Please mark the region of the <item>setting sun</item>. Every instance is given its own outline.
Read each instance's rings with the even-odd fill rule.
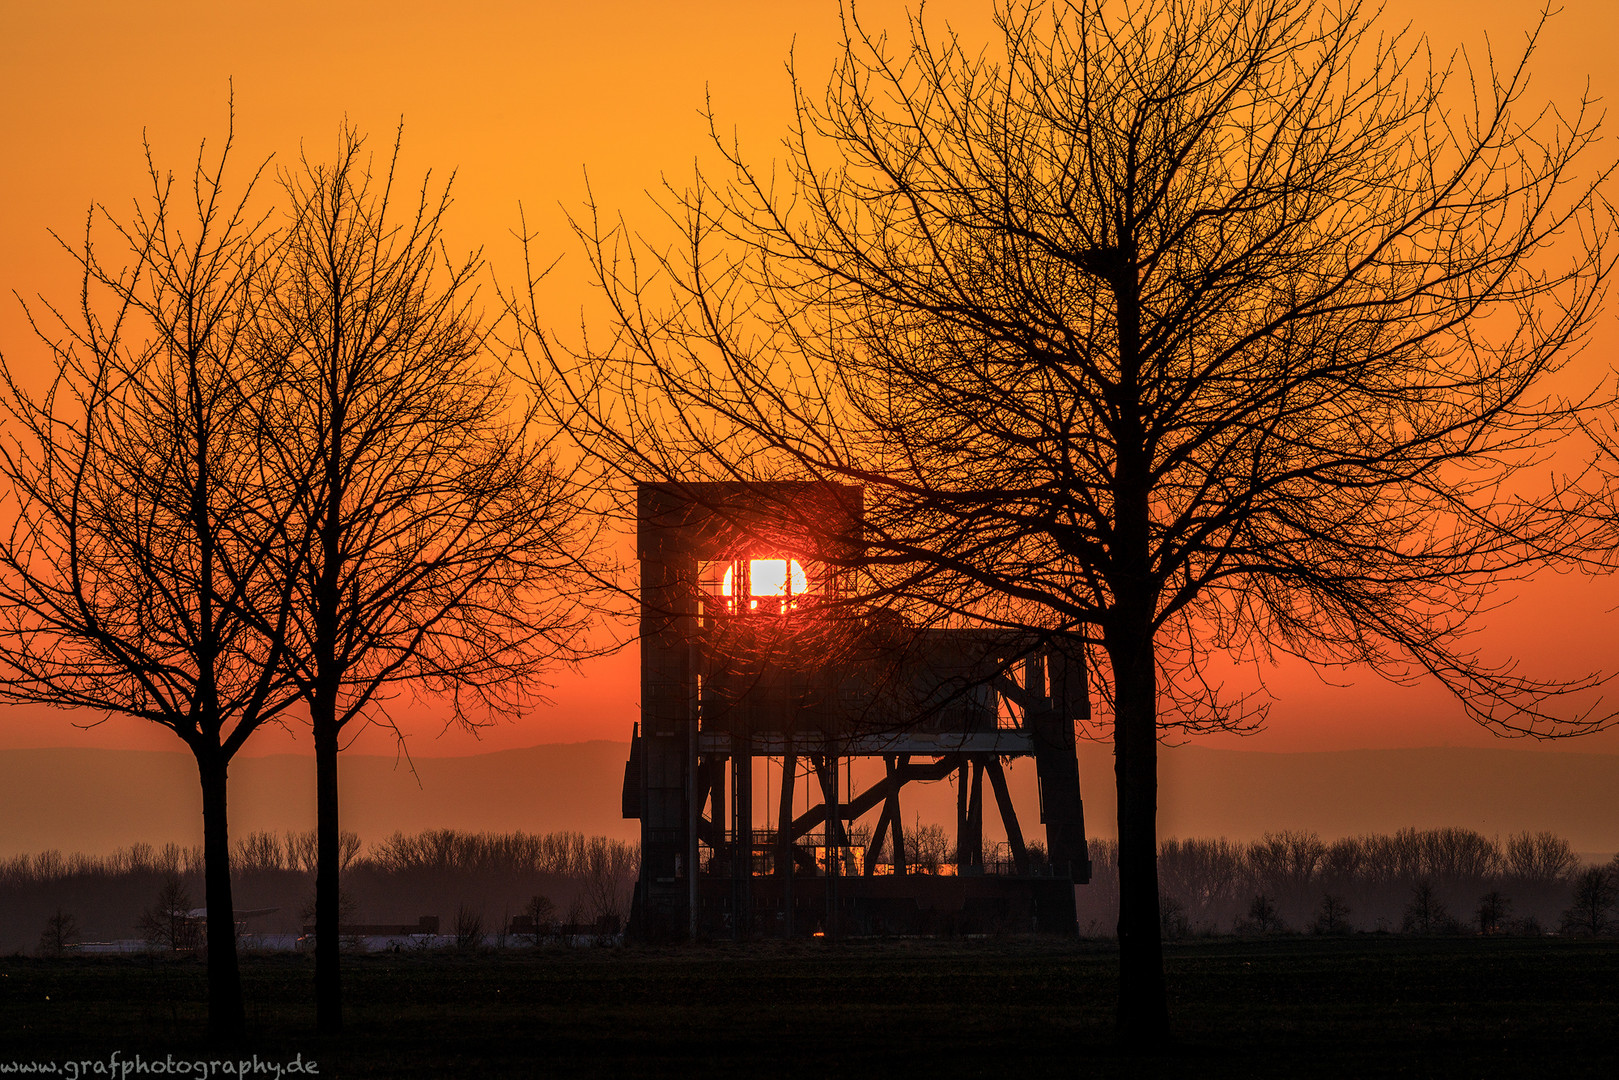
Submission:
[[[807,575],[801,563],[795,559],[754,559],[749,561],[749,581],[748,596],[753,597],[768,597],[801,596],[808,591]],[[721,586],[721,595],[729,597],[735,595],[734,565],[725,570]],[[791,566],[790,583],[788,569],[789,560]]]

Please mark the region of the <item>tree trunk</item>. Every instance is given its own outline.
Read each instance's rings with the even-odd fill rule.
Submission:
[[[1128,1050],[1151,1050],[1170,1038],[1163,968],[1156,842],[1156,693],[1153,646],[1149,630],[1142,628],[1107,635],[1107,647],[1115,678],[1115,765],[1118,813],[1118,837],[1120,980],[1117,1021],[1120,1039]]]
[[[338,1034],[342,1029],[342,1007],[340,957],[341,932],[340,871],[340,834],[338,788],[339,735],[332,702],[317,702],[311,707],[317,774],[317,861],[315,911],[315,994],[317,1030],[322,1034]]]
[[[1163,971],[1156,840],[1156,682],[1153,620],[1157,606],[1157,587],[1152,575],[1152,452],[1145,419],[1151,411],[1143,397],[1140,323],[1139,264],[1133,235],[1126,226],[1105,270],[1115,298],[1120,377],[1111,402],[1116,412],[1114,436],[1118,450],[1113,488],[1115,527],[1111,545],[1114,560],[1108,582],[1115,606],[1104,626],[1104,643],[1114,676],[1115,754],[1118,818],[1120,982],[1117,1025],[1126,1052],[1150,1051],[1170,1038]]]
[[[197,754],[203,804],[205,904],[207,915],[207,976],[209,1003],[208,1031],[213,1040],[235,1042],[245,1037],[245,1012],[236,945],[227,817],[227,760],[221,753],[205,751]]]

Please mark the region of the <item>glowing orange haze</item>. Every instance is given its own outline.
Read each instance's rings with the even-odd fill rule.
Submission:
[[[140,140],[144,129],[160,164],[183,174],[201,139],[219,141],[234,85],[239,171],[274,151],[285,164],[305,145],[312,158],[325,156],[345,118],[382,146],[403,116],[407,174],[456,172],[452,243],[481,246],[508,280],[519,272],[511,234],[521,200],[541,253],[564,256],[546,285],[556,326],[573,329],[592,301],[584,286],[584,264],[556,206],[580,207],[586,166],[599,205],[655,229],[658,224],[643,194],[666,176],[681,185],[705,150],[704,95],[757,159],[771,154],[790,114],[784,63],[791,49],[810,89],[821,83],[837,33],[837,5],[605,0],[590,4],[513,0],[445,5],[418,0],[250,5],[197,0],[156,4],[62,2],[0,8],[0,289],[72,303],[76,283],[69,262],[45,233],[53,227],[72,242],[93,199],[120,211],[145,190]],[[1270,750],[1493,743],[1436,689],[1391,687],[1368,677],[1343,690],[1285,665],[1266,673],[1277,700],[1268,731],[1239,745]],[[635,657],[631,651],[556,676],[553,707],[473,737],[441,730],[430,708],[398,710],[417,754],[446,754],[627,735],[638,705]],[[1607,582],[1562,578],[1538,583],[1487,615],[1480,642],[1490,655],[1516,657],[1532,672],[1577,674],[1615,662],[1609,649],[1619,592]],[[1610,0],[1566,0],[1534,61],[1533,96],[1571,103],[1591,76],[1593,94],[1610,97],[1617,83],[1610,52],[1619,35],[1619,7]],[[1432,34],[1437,53],[1464,44],[1478,56],[1487,30],[1500,54],[1512,54],[1539,5],[1519,0],[1389,0],[1386,26],[1408,18]],[[0,714],[0,747],[77,745],[178,749],[171,734],[120,718],[86,734],[45,710],[9,709]],[[22,370],[40,354],[15,302],[0,305],[0,351]],[[987,3],[930,0],[930,20],[950,20],[968,41],[988,34]],[[1619,334],[1606,316],[1580,366],[1588,374],[1604,370]],[[903,35],[902,3],[860,2],[862,22]],[[262,732],[249,747],[254,754],[308,747],[297,732]],[[1619,749],[1619,735],[1578,742],[1579,750]],[[384,737],[371,733],[361,747],[384,750]]]

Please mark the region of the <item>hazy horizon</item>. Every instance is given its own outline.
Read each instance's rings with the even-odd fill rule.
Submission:
[[[1162,748],[1159,829],[1161,838],[1220,837],[1247,842],[1273,830],[1315,831],[1325,839],[1410,828],[1466,827],[1491,837],[1547,829],[1565,838],[1584,858],[1600,862],[1619,850],[1619,754],[1536,752],[1467,747],[1279,753],[1184,746]],[[415,775],[391,755],[348,753],[342,761],[343,826],[367,843],[433,828],[496,832],[576,831],[623,840],[638,840],[640,823],[619,817],[619,796],[627,742],[591,740],[453,756],[414,755]],[[0,856],[55,849],[101,855],[132,843],[200,842],[195,767],[186,751],[136,751],[95,748],[0,749],[0,819],[8,821]],[[232,768],[231,836],[314,828],[313,761],[294,753],[241,758]],[[1088,836],[1107,839],[1115,835],[1111,751],[1087,742],[1078,748]],[[949,780],[908,786],[901,804],[905,822],[953,822],[956,795]],[[1033,769],[1014,764],[1007,776],[1028,836],[1039,839]],[[986,814],[986,835],[1001,839],[999,818]]]

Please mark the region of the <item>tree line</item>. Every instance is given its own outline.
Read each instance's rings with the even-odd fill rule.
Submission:
[[[432,917],[443,937],[471,938],[470,925],[497,941],[523,916],[554,936],[559,926],[623,924],[639,860],[635,844],[567,831],[544,833],[477,833],[443,829],[413,834],[399,833],[365,846],[353,832],[342,834],[341,944],[349,948],[355,924],[415,924],[423,914]],[[135,844],[100,857],[49,851],[0,859],[0,904],[6,912],[0,948],[15,952],[39,944],[44,953],[61,956],[83,942],[142,939],[161,951],[199,952],[203,945],[193,913],[204,882],[205,857],[201,846]],[[242,923],[243,945],[251,948],[269,934],[285,940],[301,936],[314,915],[315,833],[250,833],[234,842],[231,872],[240,907],[269,911]]]
[[[1619,928],[1619,855],[1604,865],[1584,865],[1564,838],[1543,830],[1490,838],[1470,829],[1452,827],[1359,835],[1325,841],[1312,831],[1280,831],[1246,843],[1220,838],[1165,839],[1158,855],[1163,934],[1169,938],[1228,933],[1349,933],[1354,932],[1606,935]],[[1110,926],[1117,907],[1118,846],[1113,841],[1093,842],[1094,889],[1081,892],[1082,923],[1089,919],[1093,934]]]
[[[1170,940],[1212,935],[1345,934],[1364,932],[1433,935],[1607,936],[1619,931],[1619,855],[1605,864],[1585,865],[1564,838],[1545,830],[1492,838],[1469,829],[1452,827],[1323,839],[1312,831],[1279,831],[1246,843],[1220,838],[1166,839],[1158,851],[1163,933]],[[409,923],[425,912],[458,947],[541,943],[570,926],[621,925],[638,864],[634,845],[579,833],[473,833],[443,829],[391,836],[364,848],[353,833],[344,833],[344,923]],[[61,956],[83,941],[135,935],[161,951],[194,951],[201,946],[190,900],[203,875],[203,848],[136,844],[104,856],[43,852],[0,859],[0,896],[8,913],[9,948],[23,948],[37,925],[41,953]],[[249,945],[265,932],[295,936],[312,913],[316,839],[312,832],[250,833],[235,843],[231,872],[246,905],[282,908],[249,931]],[[1111,936],[1118,902],[1118,846],[1114,840],[1090,843],[1095,880],[1079,892],[1080,929],[1089,936]],[[941,826],[920,825],[911,872],[938,873],[957,861]]]

